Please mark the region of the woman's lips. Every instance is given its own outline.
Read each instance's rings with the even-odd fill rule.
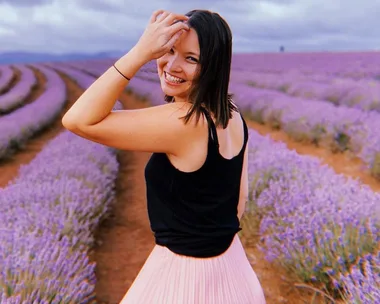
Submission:
[[[166,74],[166,72],[164,72],[164,78],[166,83],[173,86],[178,86],[184,83],[186,81],[182,82],[171,82],[171,81],[167,79]]]

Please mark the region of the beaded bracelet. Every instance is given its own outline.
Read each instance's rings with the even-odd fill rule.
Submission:
[[[130,78],[127,77],[122,73],[120,71],[115,65],[114,63],[113,66],[119,73],[121,75],[126,79],[129,81],[130,81]]]

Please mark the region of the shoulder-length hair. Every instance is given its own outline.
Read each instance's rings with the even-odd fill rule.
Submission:
[[[229,26],[225,20],[218,14],[207,10],[192,10],[184,15],[190,17],[187,24],[197,32],[200,50],[200,54],[199,63],[195,78],[189,92],[189,100],[193,103],[188,113],[183,117],[187,123],[195,111],[196,115],[196,122],[198,122],[202,106],[213,114],[215,118],[215,126],[221,125],[226,128],[229,120],[232,116],[232,111],[237,111],[237,107],[232,100],[233,95],[228,92],[231,65],[232,49],[232,34]],[[174,97],[165,95],[165,102],[174,102]]]

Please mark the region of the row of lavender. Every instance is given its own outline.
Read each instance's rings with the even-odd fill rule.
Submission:
[[[0,190],[0,263],[2,267],[0,271],[0,303],[14,304],[23,303],[89,303],[94,301],[95,275],[95,264],[89,261],[88,252],[93,242],[93,231],[107,211],[114,198],[114,185],[118,167],[114,150],[74,135],[70,132],[65,131],[45,146],[43,150],[30,164],[21,167],[18,178]],[[85,74],[61,68],[85,89],[95,80]],[[50,104],[60,103],[59,97],[52,95],[49,99]],[[51,69],[38,66],[45,73]],[[114,109],[121,109],[121,104],[117,103]],[[29,116],[35,116],[34,112],[28,112]]]
[[[0,68],[0,94],[7,89],[15,77],[14,72],[11,67],[12,66],[6,65],[1,65]]]
[[[380,239],[379,221],[380,209],[377,203],[380,199],[380,195],[372,192],[369,188],[360,185],[355,181],[337,175],[329,168],[312,158],[300,156],[280,144],[276,144],[250,130],[250,185],[253,218],[260,214],[260,231],[263,236],[263,249],[267,254],[268,259],[276,261],[298,275],[301,280],[321,285],[333,294],[345,286],[347,300],[351,303],[357,298],[357,303],[376,303],[380,298],[378,291],[380,282],[378,269],[380,265],[378,247]],[[135,93],[144,95],[151,99],[153,104],[159,104],[163,102],[161,91],[160,95],[158,77],[150,73],[152,65],[148,65],[132,79],[129,86]],[[97,65],[75,64],[76,68],[81,68],[99,76],[108,67],[99,63]],[[244,217],[250,219],[250,211]]]
[[[380,80],[380,70],[379,66],[380,60],[380,52],[364,52],[358,53],[354,52],[336,53],[327,53],[267,53],[235,54],[232,59],[232,67],[236,70],[254,70],[257,72],[269,72],[300,71],[305,74],[327,74],[336,76],[353,78],[355,79],[370,78]]]
[[[342,292],[349,303],[380,303],[380,194],[354,180],[338,175],[330,168],[322,163],[316,158],[298,155],[295,151],[288,150],[285,144],[273,142],[269,137],[263,137],[250,129],[249,152],[249,162],[250,204],[244,218],[245,223],[259,220],[259,228],[263,243],[262,248],[268,260],[276,262],[298,276],[300,280],[314,284],[337,298]]]
[[[16,149],[20,148],[28,139],[48,125],[55,119],[62,110],[66,102],[67,97],[65,84],[60,76],[54,70],[44,67],[41,65],[34,65],[34,67],[41,71],[45,75],[46,79],[45,90],[38,98],[31,103],[29,103],[5,115],[0,117],[0,159],[8,156]],[[30,80],[33,78],[30,74]],[[12,88],[9,92],[13,92]]]
[[[19,107],[24,103],[33,90],[37,85],[37,79],[32,69],[24,65],[18,65],[17,68],[20,74],[20,80],[12,87],[5,93],[0,95],[0,114],[6,114]]]
[[[347,78],[318,74],[305,75],[299,72],[267,73],[261,73],[250,71],[241,71],[233,70],[231,77],[233,81],[246,83],[255,87],[280,91],[292,96],[316,100],[323,100],[328,101],[336,105],[342,105],[368,111],[374,110],[380,113],[380,82],[372,79],[363,79],[355,80]]]
[[[107,210],[114,197],[114,182],[119,168],[114,153],[109,149],[76,136],[69,132],[63,132],[48,144],[40,154],[29,164],[21,168],[19,177],[5,188],[0,190],[0,263],[2,267],[0,273],[0,303],[89,303],[94,298],[95,276],[95,264],[89,260],[88,251],[93,242],[92,231]]]

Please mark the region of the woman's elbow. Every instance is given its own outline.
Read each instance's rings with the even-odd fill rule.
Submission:
[[[74,132],[74,131],[79,129],[78,124],[77,122],[68,116],[66,115],[65,114],[61,120],[62,126],[66,129],[70,131]]]

